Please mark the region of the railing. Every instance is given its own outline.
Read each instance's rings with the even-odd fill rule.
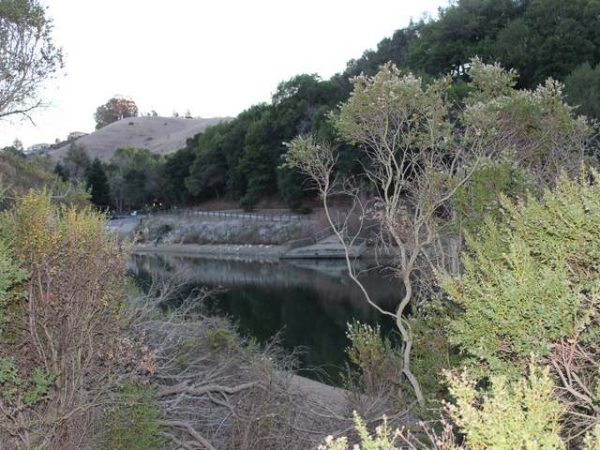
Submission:
[[[288,222],[291,221],[310,221],[312,217],[290,213],[264,212],[250,212],[230,211],[226,210],[222,211],[185,210],[170,210],[168,211],[160,211],[152,213],[152,215],[178,215],[184,217],[199,217],[212,218],[235,219],[245,220],[264,221]]]

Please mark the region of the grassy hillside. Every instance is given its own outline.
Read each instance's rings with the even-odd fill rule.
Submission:
[[[117,149],[126,147],[145,148],[156,154],[170,154],[186,146],[186,140],[203,131],[208,127],[229,119],[221,118],[192,119],[167,117],[134,117],[120,120],[90,134],[75,140],[77,144],[83,146],[88,154],[92,159],[96,157],[103,161],[108,161]],[[66,154],[71,143],[49,152],[54,159],[62,159]]]

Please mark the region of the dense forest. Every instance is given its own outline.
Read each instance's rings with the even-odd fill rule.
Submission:
[[[270,102],[252,106],[232,120],[212,128],[188,141],[187,146],[174,154],[161,158],[141,149],[124,149],[104,166],[109,185],[87,182],[93,190],[110,190],[110,206],[117,209],[137,209],[151,204],[184,205],[219,198],[236,201],[246,208],[252,208],[262,199],[276,197],[292,208],[299,209],[309,194],[302,188],[305,178],[296,171],[281,167],[281,155],[287,150],[284,144],[299,134],[312,135],[335,143],[348,151],[353,144],[337,142],[328,119],[340,103],[348,99],[352,88],[352,78],[360,74],[374,75],[382,64],[391,61],[403,71],[413,73],[428,82],[441,75],[450,74],[454,83],[448,95],[459,109],[469,92],[469,60],[476,55],[484,62],[496,61],[518,73],[517,87],[531,90],[549,77],[565,83],[565,95],[571,105],[578,105],[578,113],[600,119],[600,29],[598,22],[600,3],[596,0],[576,0],[568,2],[556,0],[460,0],[441,10],[437,19],[423,19],[397,31],[357,59],[349,61],[344,71],[325,81],[315,74],[301,74],[279,84]],[[63,164],[70,165],[70,170],[58,169],[77,181],[92,164],[76,150]],[[351,151],[342,152],[340,170],[350,174],[360,169]],[[99,206],[107,206],[104,200]]]

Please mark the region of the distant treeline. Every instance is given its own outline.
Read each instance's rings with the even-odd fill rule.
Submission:
[[[336,142],[336,138],[328,118],[337,105],[348,98],[352,90],[351,78],[359,74],[374,75],[382,64],[391,61],[404,71],[409,71],[428,80],[446,74],[453,76],[452,99],[458,107],[468,92],[467,80],[469,59],[477,55],[485,62],[496,61],[519,72],[518,87],[532,89],[548,77],[563,81],[570,104],[579,106],[578,112],[600,119],[600,0],[460,0],[440,11],[437,20],[426,19],[413,23],[381,41],[375,50],[368,50],[360,58],[350,61],[344,71],[325,81],[316,75],[303,74],[281,83],[269,103],[254,105],[230,121],[210,128],[188,141],[186,147],[167,157],[159,157],[142,150],[125,149],[117,153],[109,165],[96,164],[94,171],[104,171],[106,180],[96,173],[88,183],[93,190],[110,190],[101,195],[100,205],[121,209],[138,208],[151,203],[174,205],[191,204],[215,198],[238,199],[243,207],[252,208],[263,198],[277,196],[293,208],[300,208],[307,195],[303,175],[281,167],[281,156],[286,150],[285,143],[300,134],[315,135],[321,140]],[[356,157],[342,146],[340,167],[350,173],[361,169]],[[73,176],[59,167],[64,175]]]

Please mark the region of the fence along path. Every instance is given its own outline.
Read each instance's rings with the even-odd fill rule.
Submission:
[[[303,215],[284,212],[270,212],[266,211],[258,212],[245,212],[234,210],[212,211],[183,209],[181,210],[174,210],[154,212],[153,215],[178,215],[191,218],[195,217],[231,219],[236,219],[254,221],[269,221],[280,222],[303,221],[310,221],[313,219],[308,215]]]

